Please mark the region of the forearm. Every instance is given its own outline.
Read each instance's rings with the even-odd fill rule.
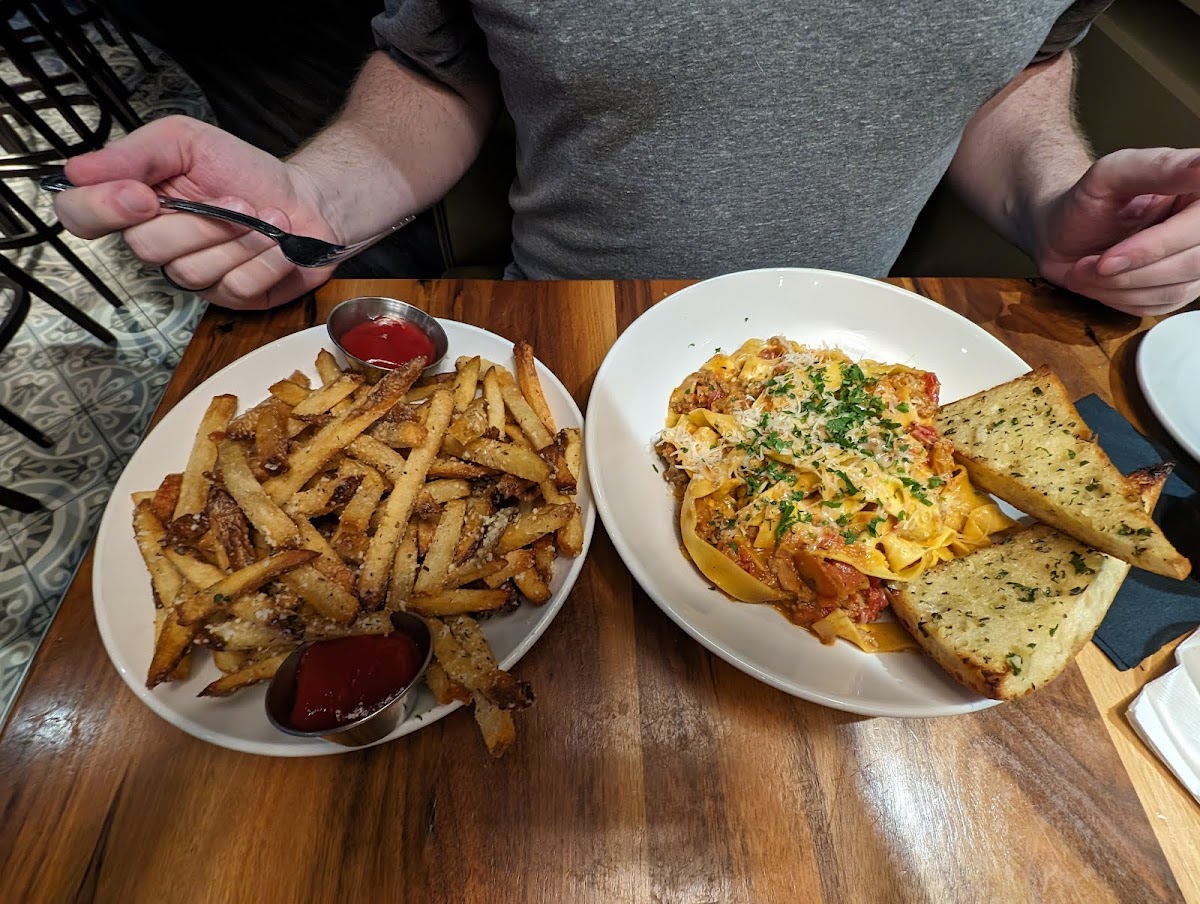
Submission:
[[[1045,211],[1051,201],[1073,186],[1092,164],[1092,156],[1076,123],[1073,110],[1074,59],[1068,52],[1025,70],[979,111],[968,124],[948,174],[952,184],[967,204],[999,233],[1031,254],[1038,244]]]
[[[405,216],[432,205],[454,185],[474,160],[495,116],[498,104],[494,87],[486,86],[461,94],[405,68],[380,51],[370,57],[359,76],[343,111],[329,126],[288,159],[306,176],[326,217],[342,240],[358,240],[377,232]]]

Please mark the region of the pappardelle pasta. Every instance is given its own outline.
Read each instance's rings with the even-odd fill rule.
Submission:
[[[814,349],[777,337],[766,340],[751,339],[731,354],[718,353],[675,388],[657,448],[667,465],[665,475],[680,494],[680,529],[685,550],[700,571],[720,589],[739,601],[774,604],[798,625],[813,628],[825,642],[841,635],[870,651],[908,648],[912,640],[894,623],[870,625],[888,604],[888,582],[908,582],[938,562],[961,556],[989,543],[989,535],[1013,524],[990,498],[973,489],[964,470],[954,462],[951,446],[931,425],[938,406],[939,382],[934,374],[905,366],[853,360],[838,349]]]

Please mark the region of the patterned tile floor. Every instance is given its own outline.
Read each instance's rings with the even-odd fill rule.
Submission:
[[[203,302],[166,284],[156,270],[138,262],[116,236],[87,243],[64,235],[68,245],[126,302],[121,310],[113,308],[63,259],[49,247],[8,254],[20,265],[108,328],[118,338],[115,345],[105,345],[35,298],[25,324],[0,355],[0,403],[21,415],[55,440],[51,449],[42,449],[0,424],[0,484],[40,499],[46,510],[28,515],[0,507],[0,725],[5,718],[30,663],[91,540],[114,483],[141,438],[203,310]],[[160,71],[147,74],[126,47],[99,46],[127,85],[137,86],[130,102],[145,120],[178,112],[211,120],[211,112],[198,87],[169,60],[150,49]],[[42,213],[49,210],[50,201],[30,181],[15,188]],[[0,311],[12,299],[0,292]]]

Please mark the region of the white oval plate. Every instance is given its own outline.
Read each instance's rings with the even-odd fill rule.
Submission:
[[[1196,398],[1200,382],[1200,311],[1173,315],[1151,329],[1140,344],[1137,354],[1137,367],[1140,384],[1148,403],[1165,428],[1195,460],[1200,461],[1200,406]]]
[[[317,739],[294,738],[276,731],[267,720],[264,707],[265,686],[250,688],[225,699],[199,698],[196,693],[220,674],[209,657],[200,655],[189,679],[148,690],[144,684],[153,646],[153,601],[149,577],[133,538],[131,493],[156,488],[166,474],[184,469],[195,431],[212,396],[223,393],[237,394],[241,411],[266,397],[271,384],[297,369],[317,378],[313,362],[322,348],[337,354],[322,325],[279,339],[239,359],[209,378],[176,405],[143,441],[116,484],[97,535],[93,583],[94,608],[100,634],[112,662],[131,690],[158,715],[197,738],[231,749],[257,754],[292,757],[334,754],[352,749]],[[579,575],[593,534],[595,508],[583,478],[577,498],[585,520],[584,554],[573,560],[565,560],[556,568],[550,600],[542,606],[525,605],[510,613],[483,621],[483,629],[502,668],[509,669],[531,648],[559,611]],[[445,370],[453,370],[453,360],[460,355],[478,355],[511,367],[512,343],[490,332],[458,322],[441,320],[450,341]],[[583,426],[582,414],[565,388],[539,361],[538,368],[548,403],[559,426]],[[406,735],[449,714],[462,704],[438,705],[427,689],[422,688],[411,716],[378,744]]]
[[[598,372],[589,401],[585,445],[591,483],[601,517],[619,553],[641,586],[677,624],[717,655],[747,673],[779,689],[817,703],[860,714],[909,717],[949,715],[982,709],[996,704],[964,688],[921,652],[869,655],[842,641],[825,647],[811,633],[792,625],[774,607],[736,603],[717,591],[681,554],[673,494],[659,472],[653,444],[664,423],[670,391],[721,348],[730,352],[748,338],[782,335],[805,344],[837,346],[853,357],[910,365],[936,373],[942,383],[942,399],[949,402],[1016,377],[1030,369],[1019,357],[987,332],[950,310],[904,290],[866,278],[820,270],[772,269],[730,274],[693,285],[655,305],[619,337]]]

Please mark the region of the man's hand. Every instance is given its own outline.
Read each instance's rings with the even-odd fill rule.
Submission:
[[[180,116],[156,121],[101,150],[68,160],[65,174],[79,187],[55,196],[56,213],[69,231],[88,239],[120,230],[139,258],[165,268],[168,277],[220,305],[237,308],[267,308],[295,298],[329,278],[332,269],[303,269],[288,263],[273,241],[246,229],[186,214],[160,212],[155,192],[216,204],[256,216],[288,231],[342,243],[360,241],[433,204],[460,179],[476,155],[499,108],[498,86],[489,80],[462,86],[457,91],[419,74],[380,51],[369,56],[340,116],[285,163],[215,127]]]
[[[1200,149],[1124,149],[1099,159],[1074,185],[1046,204],[1036,228],[1035,256],[1042,274],[1051,281],[1135,316],[1165,314],[1200,298]]]
[[[153,122],[98,151],[70,159],[65,174],[79,187],[55,196],[55,211],[67,230],[88,239],[118,231],[141,260],[161,267],[173,282],[194,290],[213,303],[230,308],[252,309],[271,307],[295,298],[326,280],[333,269],[300,269],[285,259],[274,241],[243,227],[191,215],[161,211],[155,193],[222,206],[263,219],[287,231],[340,242],[335,226],[322,214],[325,207],[314,185],[301,168],[284,162],[215,127],[177,115]]]

